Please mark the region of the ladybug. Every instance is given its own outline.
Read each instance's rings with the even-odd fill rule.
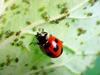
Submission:
[[[44,53],[50,57],[55,58],[59,57],[62,53],[63,51],[63,46],[62,41],[61,41],[54,36],[52,35],[48,35],[48,33],[46,32],[39,32],[41,33],[37,32],[36,37],[38,41],[38,43],[37,43],[40,47]]]

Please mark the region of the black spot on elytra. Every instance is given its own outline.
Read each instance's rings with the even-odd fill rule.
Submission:
[[[53,50],[56,51],[54,52],[58,51],[59,48],[57,44],[56,47],[55,46]]]
[[[46,54],[51,57],[53,56],[53,53],[49,52]]]
[[[58,39],[55,39],[56,44],[58,41]]]

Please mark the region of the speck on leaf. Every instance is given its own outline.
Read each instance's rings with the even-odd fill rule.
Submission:
[[[85,31],[87,30],[81,29],[83,28],[78,28],[77,31],[78,32],[77,35],[79,36],[87,32]]]

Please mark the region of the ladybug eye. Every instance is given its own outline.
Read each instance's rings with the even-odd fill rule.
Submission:
[[[55,39],[56,44],[58,41],[58,39]]]
[[[55,46],[53,50],[56,51],[54,52],[58,51],[58,47],[59,48],[57,44],[56,47]]]

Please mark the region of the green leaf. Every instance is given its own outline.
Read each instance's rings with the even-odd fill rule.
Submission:
[[[100,22],[99,24],[100,18],[100,13],[99,15],[100,9],[100,1],[98,0],[4,0],[4,4],[2,0],[0,7],[0,75],[67,75],[78,75],[82,74],[90,68],[94,66],[95,59],[99,56],[100,52],[100,45],[99,47],[100,41]],[[64,46],[63,48],[63,52],[61,56],[57,58],[51,58],[46,55],[46,54],[42,52],[42,50],[38,44],[37,45],[37,40],[35,36],[36,33],[43,30],[45,31],[49,34],[55,35],[56,37],[62,41]]]

